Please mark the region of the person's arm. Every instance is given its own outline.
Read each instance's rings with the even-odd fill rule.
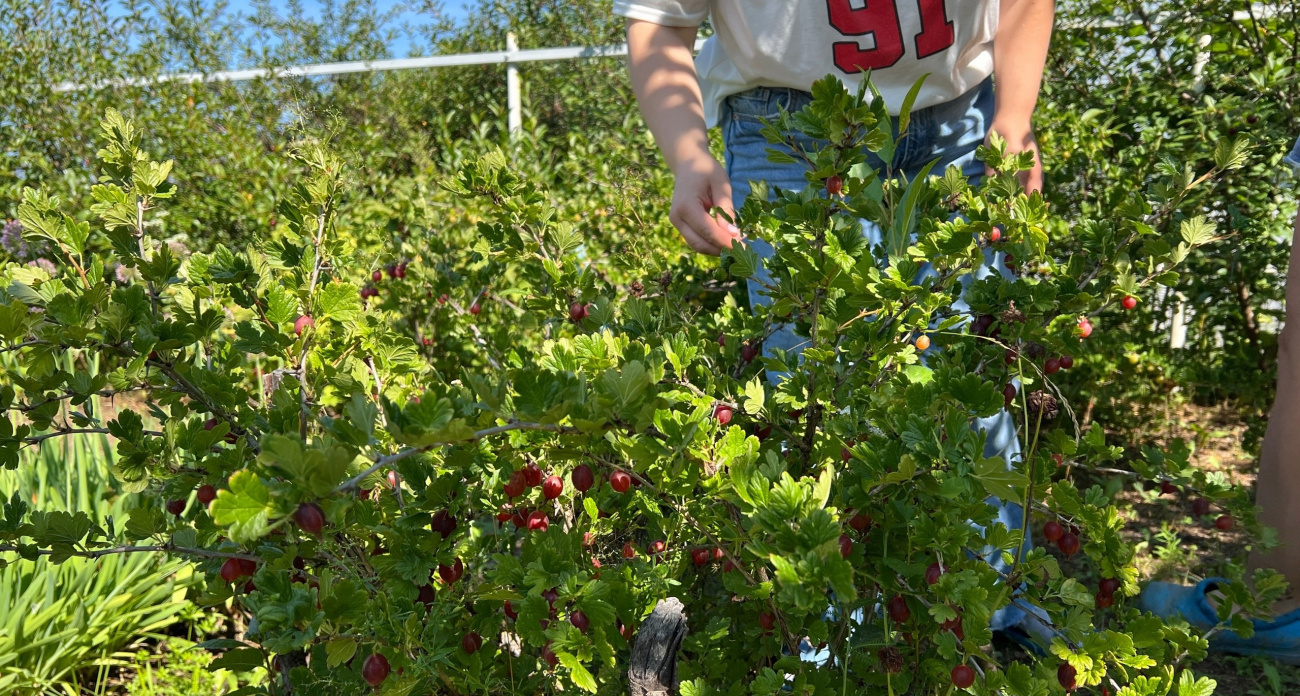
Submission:
[[[1041,190],[1043,182],[1042,167],[1032,126],[1032,117],[1038,97],[1054,20],[1054,0],[1000,0],[999,26],[994,42],[995,116],[989,129],[1007,140],[1008,154],[1032,150],[1035,154],[1035,165],[1031,171],[1022,173],[1021,180],[1027,191]]]
[[[642,113],[675,179],[669,218],[691,248],[715,256],[739,237],[738,229],[724,219],[714,217],[709,211],[716,206],[732,214],[731,187],[725,170],[710,153],[702,99],[693,59],[693,50],[698,27],[669,27],[642,20],[628,20],[628,39],[631,82]]]

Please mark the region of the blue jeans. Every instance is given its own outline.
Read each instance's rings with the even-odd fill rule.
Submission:
[[[975,150],[983,142],[993,115],[994,99],[991,79],[953,101],[913,112],[905,138],[897,145],[894,160],[887,166],[875,153],[867,153],[867,164],[887,175],[905,174],[911,181],[930,161],[937,161],[932,173],[940,176],[947,167],[955,164],[974,184],[984,175],[984,164],[975,158]],[[761,119],[774,120],[782,109],[794,113],[811,102],[811,94],[795,89],[761,87],[727,97],[722,107],[720,119],[725,146],[725,165],[731,181],[734,205],[739,208],[752,190],[751,182],[766,181],[770,189],[800,190],[809,185],[804,175],[808,168],[801,162],[786,164],[768,162],[766,149],[771,146],[761,133]],[[986,433],[985,457],[1000,456],[1009,463],[1019,460],[1021,451],[1013,417],[1005,410],[994,416],[975,420],[974,426]],[[764,356],[773,356],[773,348],[797,353],[806,339],[797,335],[792,325],[781,326],[763,343]],[[1023,515],[1020,505],[989,499],[998,509],[997,519],[1011,529],[1023,528]],[[1002,262],[1002,253],[985,247],[985,265],[974,273],[975,278],[984,278],[995,270],[1009,276]],[[1024,615],[1018,608],[1008,607],[993,615],[994,630],[1018,624]],[[762,292],[762,285],[752,280],[747,284],[751,306],[770,305],[772,300]],[[863,231],[873,247],[882,243],[882,233],[877,225],[863,221]],[[751,246],[764,260],[774,255],[774,249],[764,240],[751,240]],[[809,152],[826,144],[795,133],[798,146]],[[772,276],[761,266],[756,275],[762,282],[770,282]],[[1008,569],[996,554],[989,562],[1004,572]],[[969,308],[961,299],[952,306],[959,311]],[[892,130],[897,138],[898,122],[895,117]],[[780,376],[769,372],[770,381]],[[1027,534],[1024,549],[1030,548]],[[962,285],[972,282],[967,276]],[[921,274],[933,272],[927,267]]]

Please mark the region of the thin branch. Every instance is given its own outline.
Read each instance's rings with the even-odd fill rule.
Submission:
[[[232,558],[262,562],[261,557],[251,554],[213,551],[199,548],[175,546],[170,544],[161,545],[133,546],[120,546],[101,549],[60,551],[60,554],[90,559],[94,559],[111,555],[151,552],[167,552],[209,558]],[[19,552],[18,547],[10,545],[0,545],[0,552]],[[36,549],[35,554],[41,556],[54,555],[55,551],[48,549]]]
[[[47,440],[58,437],[85,434],[111,434],[110,430],[103,428],[87,428],[85,429],[63,429],[40,435],[24,438],[23,442],[28,445],[37,445]],[[163,436],[164,432],[158,431],[146,430],[141,434],[152,436]]]

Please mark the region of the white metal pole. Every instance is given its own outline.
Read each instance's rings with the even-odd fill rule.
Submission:
[[[522,110],[518,66],[513,60],[513,55],[519,50],[516,35],[512,32],[508,32],[506,38],[506,48],[509,58],[506,64],[507,72],[507,90],[508,124],[509,133],[513,136],[518,134],[522,129]]]
[[[1205,67],[1208,63],[1210,59],[1209,47],[1213,39],[1211,35],[1204,35],[1199,38],[1198,43],[1199,48],[1192,71],[1193,75],[1197,80],[1199,86]]]

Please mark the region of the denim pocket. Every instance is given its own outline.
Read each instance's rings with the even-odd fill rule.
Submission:
[[[726,97],[726,110],[730,115],[730,121],[746,121],[752,123],[760,123],[762,119],[771,120],[779,116],[779,108],[773,98],[773,93],[770,89],[759,87]]]

